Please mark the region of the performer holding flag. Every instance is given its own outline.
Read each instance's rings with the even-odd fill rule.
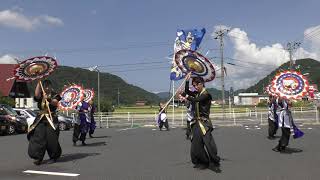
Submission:
[[[195,116],[191,123],[192,134],[191,147],[191,159],[193,164],[195,164],[195,168],[203,169],[208,168],[210,163],[214,163],[215,166],[220,167],[220,158],[217,154],[217,148],[213,136],[212,137],[213,126],[210,119],[209,120],[212,96],[210,94],[205,88],[204,79],[198,76],[192,79],[192,84],[196,90],[196,92],[189,91],[189,80],[192,74],[188,74],[186,78],[187,80],[185,86],[185,90],[186,94],[185,99],[195,104]]]

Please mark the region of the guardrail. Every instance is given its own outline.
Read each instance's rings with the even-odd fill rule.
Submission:
[[[114,113],[98,112],[94,115],[97,127],[104,128],[110,128],[121,127],[132,128],[138,126],[156,126],[157,124],[156,120],[158,112],[150,113],[134,113],[130,112],[122,113]],[[234,125],[255,124],[259,124],[263,125],[267,124],[267,110],[249,110],[245,112],[235,112],[233,108],[226,113],[224,119],[222,113],[211,113],[210,118],[214,125]],[[294,121],[300,123],[314,123],[319,124],[319,109],[315,107],[311,108],[292,108],[292,113]],[[181,110],[179,113],[167,113],[168,118],[170,126],[182,126],[186,125],[186,111]],[[77,118],[75,114],[73,118]]]

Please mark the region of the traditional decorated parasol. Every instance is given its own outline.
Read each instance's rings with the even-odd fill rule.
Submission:
[[[54,58],[47,56],[38,56],[36,57],[30,58],[19,63],[14,70],[14,75],[16,80],[17,79],[23,81],[32,81],[36,80],[41,79],[48,76],[55,70],[57,66],[57,62]],[[48,120],[48,121],[53,129],[56,129],[52,121],[52,117],[51,112],[49,106],[47,106],[47,107],[49,114],[50,120]],[[43,95],[45,96],[46,94],[45,92],[41,81],[39,81],[40,86],[42,90]],[[45,104],[49,104],[47,100],[45,98]],[[28,130],[30,131],[33,129],[31,128]]]
[[[206,83],[207,82],[214,80],[215,76],[216,75],[214,66],[210,60],[201,54],[195,51],[182,49],[175,54],[175,61],[177,65],[181,70],[184,73],[192,73],[192,75],[201,76],[202,76]]]
[[[272,81],[271,85],[274,90],[275,93],[281,97],[283,97],[289,99],[300,99],[306,95],[307,95],[309,89],[309,85],[308,81],[300,72],[294,71],[285,71],[276,75]]]
[[[216,75],[214,66],[212,62],[207,58],[201,54],[197,52],[192,50],[182,49],[175,53],[175,55],[174,59],[176,64],[182,72],[186,74],[190,74],[195,76],[199,76],[203,77],[204,81],[207,82],[214,80]],[[178,88],[177,90],[167,102],[159,113],[158,112],[158,118],[174,97],[180,90],[183,86],[186,80],[185,78],[184,80]]]
[[[45,77],[49,75],[55,70],[57,66],[57,62],[54,58],[47,56],[38,56],[25,60],[18,64],[14,71],[14,76],[15,74],[16,79],[24,81],[31,81],[44,78]]]
[[[84,101],[87,102],[88,102],[94,98],[94,91],[91,89],[84,89],[83,91],[84,97]]]
[[[64,89],[60,95],[62,99],[60,100],[59,104],[59,108],[64,110],[68,110],[73,109],[80,103],[83,98],[84,94],[83,89],[81,86],[77,85],[72,85]]]
[[[265,90],[268,94],[272,96],[276,96],[275,89],[270,83],[265,89]]]

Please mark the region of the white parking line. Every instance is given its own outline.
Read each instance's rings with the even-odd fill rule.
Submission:
[[[251,128],[246,127],[248,128],[244,128],[248,130]]]
[[[136,128],[127,128],[116,130],[119,131],[123,131],[133,129],[137,129],[139,127],[134,127]]]
[[[26,170],[27,171],[23,171],[23,173],[32,174],[39,174],[48,175],[63,176],[68,176],[75,177],[80,175],[81,174],[70,173],[66,173],[52,172],[42,171]]]
[[[144,125],[144,127],[157,127],[154,125]]]

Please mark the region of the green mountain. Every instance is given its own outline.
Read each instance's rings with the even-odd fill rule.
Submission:
[[[318,88],[320,85],[320,62],[313,59],[302,59],[296,60],[295,69],[303,74],[307,74],[308,73],[306,76],[309,81],[309,84],[317,84]],[[266,87],[277,73],[281,70],[288,70],[289,68],[290,62],[283,63],[280,67],[273,71],[268,75],[264,78],[262,79],[254,85],[245,90],[245,92],[258,92],[259,94],[263,94],[264,92],[264,87]]]
[[[146,101],[147,104],[156,104],[161,100],[158,96],[139,87],[129,84],[119,77],[105,72],[100,72],[100,102],[103,103],[108,102],[108,104],[117,105],[118,103],[118,91],[119,93],[119,101],[120,105],[132,105],[136,103],[136,101]],[[64,86],[73,83],[77,84],[81,84],[85,88],[89,88],[94,89],[95,93],[95,101],[97,101],[98,87],[98,73],[93,71],[85,70],[87,69],[69,67],[65,66],[60,66],[47,78],[53,81],[54,88],[59,92],[63,91]],[[29,87],[32,94],[33,94],[35,83],[34,81]]]
[[[213,100],[221,100],[222,98],[222,91],[214,88],[207,88],[207,89],[212,96]],[[229,93],[230,92],[225,90],[225,98],[228,99]]]
[[[302,59],[296,60],[295,67],[296,70],[302,72],[300,73],[304,74],[308,73],[307,78],[309,80],[309,84],[316,84],[320,89],[320,62],[313,59]],[[283,63],[280,67],[273,71],[254,85],[246,89],[240,89],[233,92],[234,95],[238,95],[240,93],[245,92],[249,93],[250,92],[256,92],[260,94],[263,94],[265,89],[264,89],[270,82],[276,74],[277,73],[281,70],[288,70],[289,68],[290,62]],[[221,100],[222,95],[222,91],[214,88],[208,88],[208,90],[211,94],[214,100]],[[225,92],[226,103],[228,100],[229,92],[227,89]],[[159,96],[163,97],[165,93],[162,94],[158,93],[158,97]],[[168,94],[167,92],[166,95]]]

